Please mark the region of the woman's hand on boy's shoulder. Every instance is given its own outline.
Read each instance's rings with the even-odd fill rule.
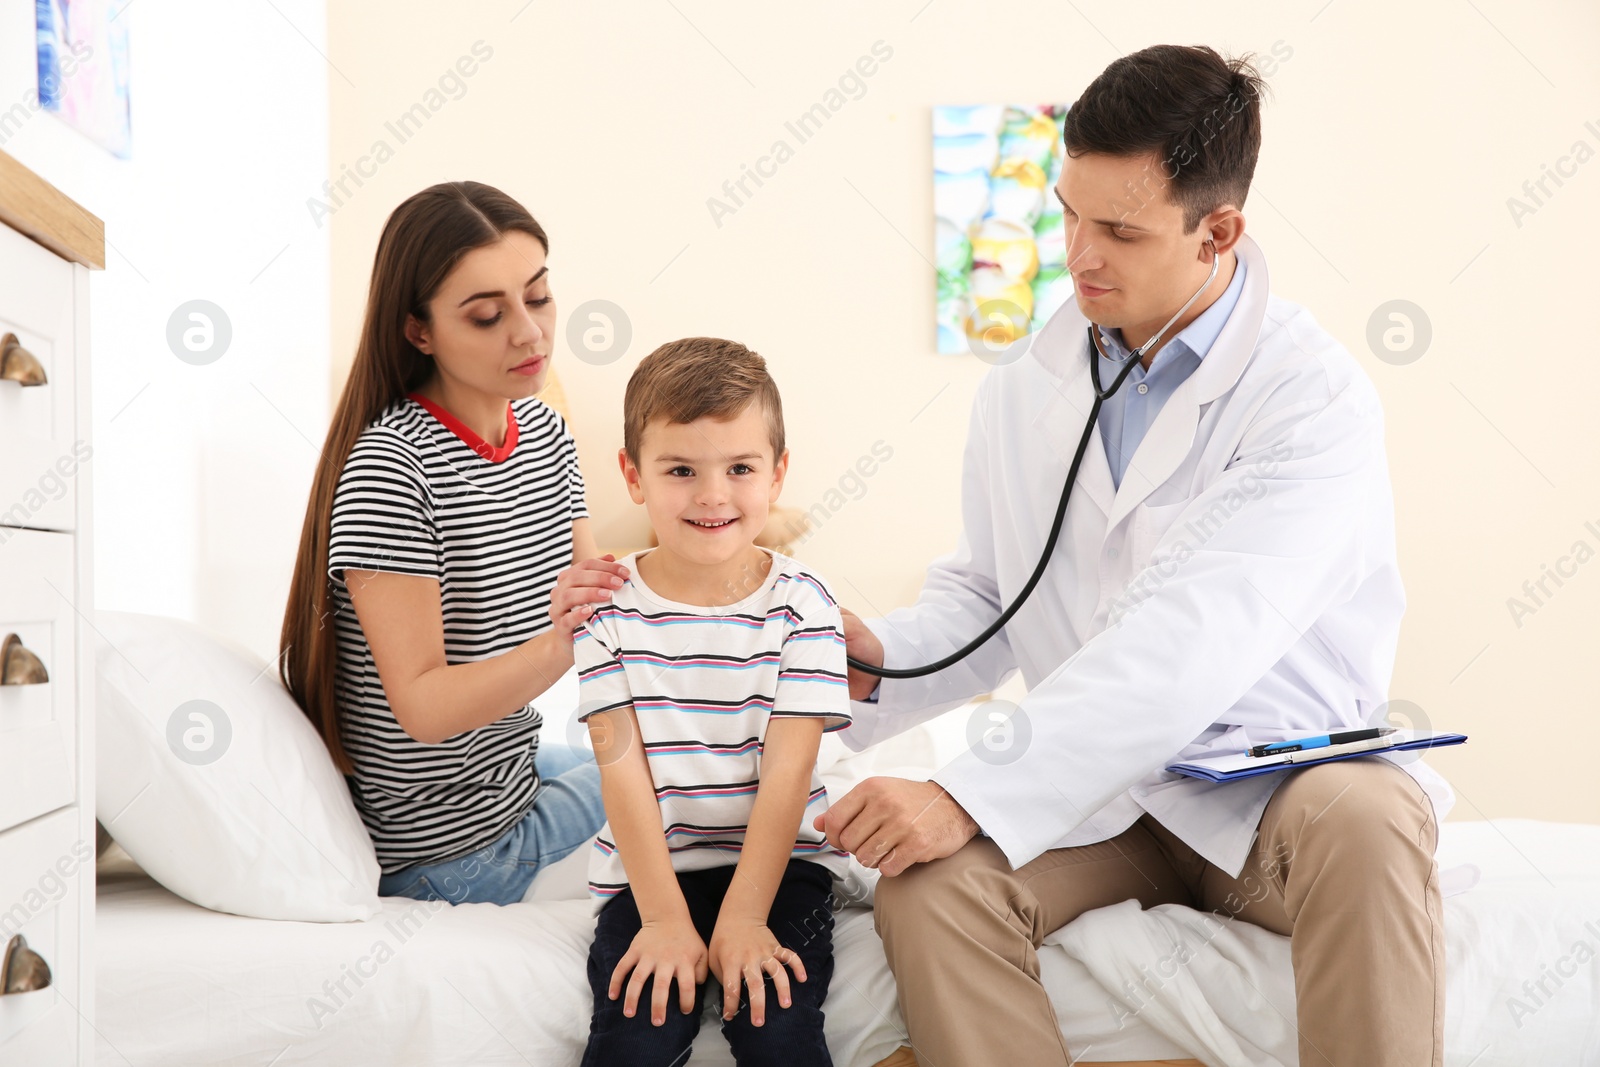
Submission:
[[[633,1017],[645,982],[655,975],[650,1007],[652,1025],[663,1026],[672,981],[676,977],[679,994],[679,1007],[683,1014],[693,1014],[697,988],[707,978],[708,949],[687,916],[643,924],[615,969],[609,983],[608,994],[613,1001],[623,994],[625,981],[624,1016]]]
[[[583,560],[564,570],[559,574],[551,594],[549,613],[556,631],[570,641],[575,630],[584,624],[599,604],[609,601],[629,576],[628,570],[609,553],[597,558]]]
[[[752,1026],[763,1026],[766,1014],[764,975],[771,975],[779,1003],[784,1009],[792,1005],[789,970],[793,968],[795,980],[807,981],[805,967],[798,953],[781,945],[765,924],[735,919],[719,918],[708,948],[710,970],[720,983],[723,993],[723,1021],[731,1020],[741,1006],[741,988],[748,989]]]

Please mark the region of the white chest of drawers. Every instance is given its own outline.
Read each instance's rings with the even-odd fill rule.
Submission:
[[[95,1057],[91,955],[94,897],[93,657],[89,391],[88,270],[104,265],[100,222],[8,156],[0,152],[0,513],[0,657],[0,737],[0,953],[12,947],[13,975],[32,973],[16,992],[6,992],[0,973],[0,1067],[88,1065]],[[42,972],[21,947],[23,942],[49,969],[48,983],[38,989]]]

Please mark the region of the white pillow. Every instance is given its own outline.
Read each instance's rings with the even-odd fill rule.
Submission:
[[[97,615],[97,708],[96,813],[113,837],[145,871],[173,893],[209,909],[260,918],[326,922],[364,920],[377,914],[379,869],[371,840],[320,736],[266,663],[186,622],[154,616],[99,611]]]

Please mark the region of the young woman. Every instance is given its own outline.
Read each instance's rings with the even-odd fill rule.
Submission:
[[[389,218],[379,242],[358,350],[315,474],[282,631],[280,664],[284,683],[322,734],[376,845],[382,895],[506,904],[520,900],[538,870],[584,843],[604,822],[597,769],[571,748],[538,745],[542,716],[532,703],[573,664],[572,632],[628,575],[609,555],[600,559],[588,522],[574,442],[560,416],[534,398],[548,378],[556,324],[544,231],[526,210],[498,190],[468,181],[433,186],[405,201]]]

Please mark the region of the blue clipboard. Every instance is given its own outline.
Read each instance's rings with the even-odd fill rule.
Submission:
[[[1375,748],[1363,742],[1257,757],[1242,753],[1231,753],[1175,763],[1165,767],[1167,771],[1206,781],[1221,783],[1289,770],[1314,764],[1398,751],[1410,751],[1462,744],[1468,739],[1464,734],[1409,730],[1401,730],[1386,738],[1390,743]]]

